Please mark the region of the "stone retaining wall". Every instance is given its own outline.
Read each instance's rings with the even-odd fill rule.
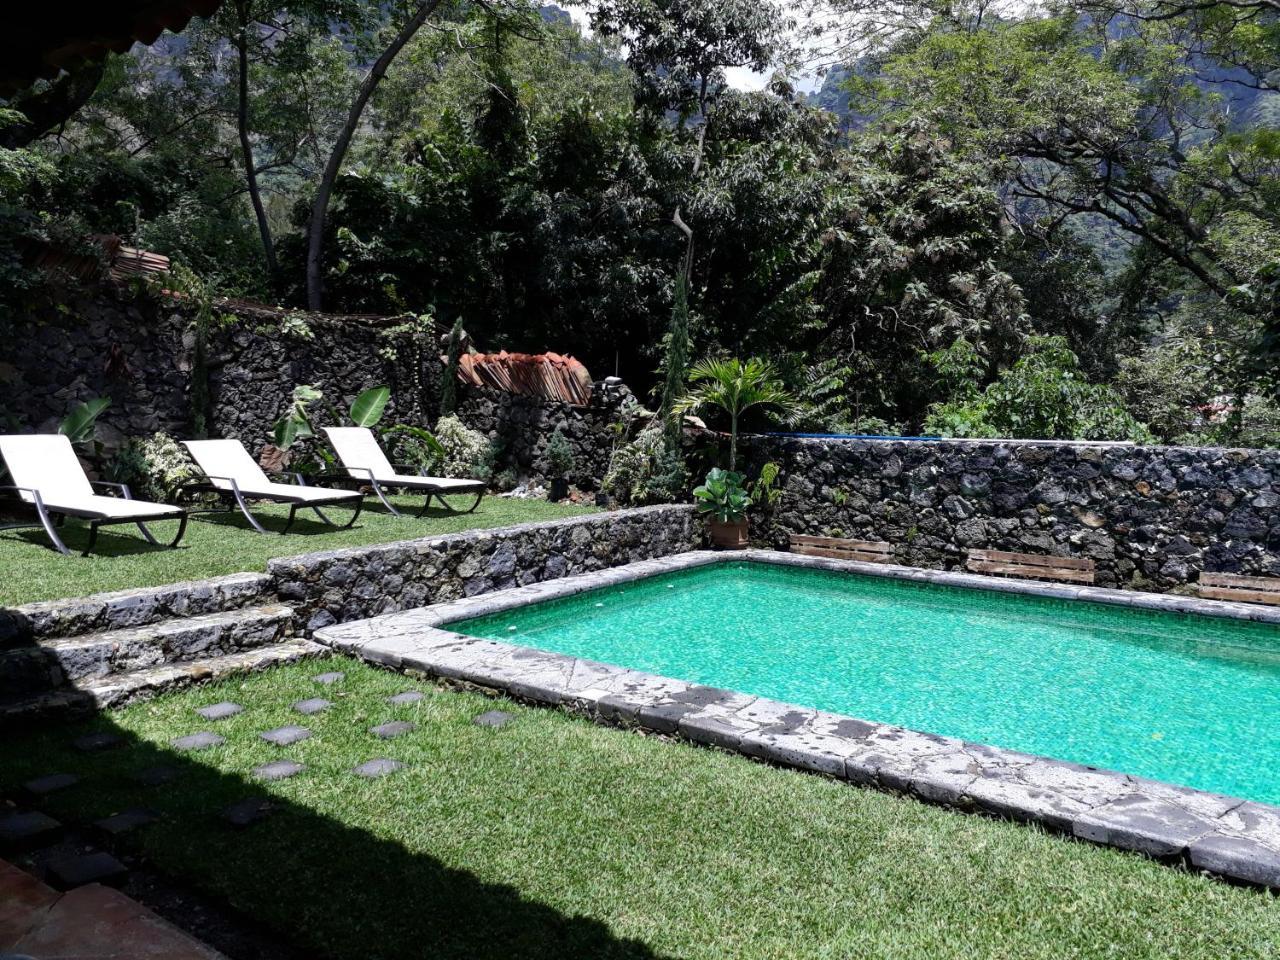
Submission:
[[[162,431],[187,439],[193,432],[192,382],[197,378],[191,304],[108,286],[67,293],[64,302],[0,318],[0,342],[22,345],[0,359],[0,406],[10,422],[3,430],[50,432],[75,404],[96,397],[110,397],[112,404],[99,420],[98,438],[109,444]],[[218,307],[220,319],[209,333],[205,367],[209,399],[206,415],[208,435],[243,439],[255,451],[270,439],[274,421],[283,413],[296,384],[316,385],[340,411],[364,388],[387,383],[393,390],[388,416],[409,423],[427,423],[437,409],[441,365],[434,340],[406,330],[397,318],[344,318],[227,304]]]
[[[617,433],[615,426],[623,422],[625,401],[632,395],[625,385],[599,382],[594,386],[592,404],[583,407],[474,387],[461,388],[457,414],[462,421],[498,443],[502,450],[496,469],[513,469],[519,478],[550,479],[552,471],[546,457],[547,444],[555,429],[560,429],[574,452],[574,467],[569,477],[570,483],[584,490],[597,490],[606,472]]]
[[[271,561],[269,569],[281,598],[293,607],[307,630],[392,612],[688,551],[702,545],[702,525],[689,505],[665,505],[597,514],[508,528],[474,530],[442,537],[325,552]]]
[[[1004,441],[953,441],[923,442],[753,437],[746,444],[752,477],[767,459],[780,463],[784,497],[775,510],[753,514],[753,536],[784,548],[790,534],[830,535],[892,542],[897,562],[915,567],[962,569],[968,550],[986,548],[1090,558],[1098,564],[1098,585],[1151,590],[1185,589],[1204,570],[1278,576],[1280,568],[1280,451]]]

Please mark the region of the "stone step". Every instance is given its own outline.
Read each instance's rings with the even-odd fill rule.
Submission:
[[[179,617],[191,617],[255,605],[274,598],[274,585],[270,575],[263,573],[238,573],[202,581],[186,582],[28,604],[11,608],[0,608],[0,649],[27,644],[37,640],[74,636],[101,631],[131,628]]]
[[[287,638],[291,632],[293,609],[280,603],[260,606],[214,613],[141,626],[86,634],[80,636],[40,641],[33,645],[0,651],[0,695],[14,696],[34,693],[85,680],[104,677],[168,663],[186,662],[259,647]]]
[[[29,696],[0,700],[0,726],[21,724],[67,718],[150,699],[161,694],[239,674],[254,672],[310,658],[330,655],[330,649],[307,640],[293,639],[236,653],[179,663],[165,664],[83,681],[77,684]]]

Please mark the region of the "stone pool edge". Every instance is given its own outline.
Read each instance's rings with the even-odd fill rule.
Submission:
[[[752,550],[733,553],[696,551],[323,628],[313,638],[332,648],[387,667],[490,688],[530,702],[561,707],[620,725],[632,725],[794,768],[821,773],[860,785],[908,794],[932,803],[1040,825],[1082,839],[1185,864],[1237,881],[1280,889],[1280,807],[808,708],[575,657],[458,634],[446,629],[449,623],[716,562],[761,561],[1062,598],[1074,598],[1180,612],[1280,622],[1280,611],[1257,611],[1245,605],[1162,595],[1134,595],[1121,591],[1071,587]]]

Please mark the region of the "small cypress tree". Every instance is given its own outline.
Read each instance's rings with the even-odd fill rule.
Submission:
[[[446,362],[440,394],[440,417],[448,416],[455,411],[457,400],[457,376],[464,333],[461,317],[458,317],[450,332],[446,352]]]

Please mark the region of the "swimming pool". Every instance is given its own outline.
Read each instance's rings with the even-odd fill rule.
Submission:
[[[447,624],[448,631],[602,662],[913,729],[1105,768],[1211,791],[1273,803],[1280,800],[1280,628],[1272,624],[982,590],[770,563],[723,561]]]

